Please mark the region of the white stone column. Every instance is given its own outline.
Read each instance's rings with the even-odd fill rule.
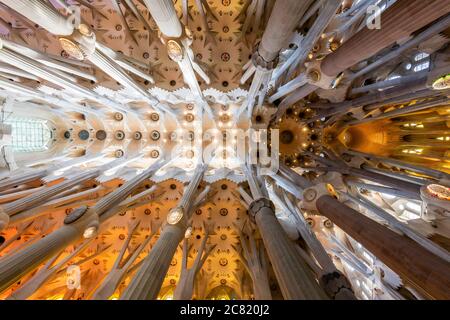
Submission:
[[[69,245],[82,238],[90,238],[95,236],[99,228],[100,224],[112,216],[117,212],[109,209],[117,206],[145,180],[149,178],[165,164],[165,161],[159,160],[149,168],[114,191],[106,196],[94,206],[90,208],[83,206],[73,211],[64,221],[64,226],[49,234],[45,237],[27,246],[22,250],[6,256],[0,259],[0,293],[27,273],[33,270],[52,256]]]
[[[30,20],[34,23],[39,25],[51,33],[57,35],[69,35],[73,33],[74,26],[71,22],[45,1],[41,0],[0,0],[3,3],[9,7]]]
[[[6,214],[10,217],[24,210],[29,209],[44,203],[50,198],[85,181],[96,177],[100,174],[100,170],[95,170],[86,172],[72,177],[64,181],[53,186],[47,187],[40,190],[30,195],[7,204],[0,206],[0,212]]]
[[[192,213],[191,208],[197,188],[203,177],[206,166],[200,165],[195,172],[190,183],[186,188],[182,198],[178,206],[169,213],[167,217],[167,223],[163,228],[159,238],[149,254],[145,259],[141,267],[132,280],[120,299],[123,300],[149,300],[156,299],[166,274],[177,248],[185,233],[187,225]]]
[[[180,22],[177,16],[172,0],[143,0],[150,13],[152,17],[155,21],[162,34],[167,37],[174,38],[179,38],[182,34],[182,27]]]

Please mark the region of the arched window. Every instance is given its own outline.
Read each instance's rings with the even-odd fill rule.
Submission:
[[[39,152],[48,150],[50,142],[52,138],[52,132],[50,129],[46,120],[26,117],[20,117],[10,116],[4,123],[12,126],[12,146],[14,151],[19,152]]]

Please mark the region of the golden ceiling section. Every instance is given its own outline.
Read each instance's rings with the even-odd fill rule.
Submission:
[[[450,105],[445,105],[440,107],[432,108],[422,111],[385,119],[378,120],[348,127],[340,132],[338,138],[343,147],[348,149],[384,157],[399,159],[414,164],[439,170],[450,173]],[[385,112],[389,112],[393,108],[386,108]],[[414,105],[414,102],[406,106]]]

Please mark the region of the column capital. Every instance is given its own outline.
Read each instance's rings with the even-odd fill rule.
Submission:
[[[337,87],[342,79],[344,74],[340,73],[337,75],[330,76],[325,74],[322,70],[322,61],[315,60],[310,62],[305,63],[306,68],[307,68],[306,72],[308,81],[311,84],[324,89],[333,89]]]
[[[259,51],[260,49],[260,43],[259,43],[255,46],[254,51],[252,55],[252,62],[253,64],[256,68],[266,72],[270,71],[274,69],[275,69],[278,64],[279,60],[279,55],[276,56],[276,58],[270,61],[266,61]]]
[[[158,34],[161,41],[167,48],[168,54],[171,60],[177,62],[181,62],[181,61],[185,55],[185,51],[189,48],[193,41],[193,37],[191,31],[186,27],[182,29],[182,32],[179,37],[171,37],[167,36],[160,32]]]
[[[270,199],[266,198],[260,198],[255,200],[250,204],[249,209],[249,214],[252,221],[254,222],[257,214],[264,208],[268,208],[269,209],[273,212],[275,212],[275,207],[273,203]]]
[[[64,224],[68,226],[72,226],[78,229],[83,233],[83,237],[88,239],[93,237],[96,235],[99,228],[99,217],[97,213],[94,209],[87,206],[81,206],[68,215],[64,220]]]
[[[72,57],[78,60],[83,60],[88,59],[95,52],[96,48],[96,38],[95,34],[90,27],[85,24],[80,24],[69,37],[60,37],[59,41],[63,49]]]
[[[333,186],[329,183],[319,183],[304,190],[303,195],[302,208],[307,210],[318,211],[316,203],[319,198],[326,195],[332,196],[337,198],[336,192]]]

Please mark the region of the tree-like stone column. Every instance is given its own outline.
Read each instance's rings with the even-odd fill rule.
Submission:
[[[238,230],[243,254],[241,254],[241,261],[251,277],[253,285],[253,293],[255,300],[271,300],[272,298],[268,274],[268,262],[265,255],[264,247],[261,242],[259,246],[254,236],[254,231],[247,223],[242,227],[236,225],[236,229]]]
[[[39,25],[51,33],[62,35],[69,35],[73,33],[74,25],[68,19],[63,16],[47,2],[43,0],[0,0],[4,4],[27,18],[33,22]]]
[[[269,80],[271,79],[272,73],[278,63],[279,57],[279,52],[289,43],[287,43],[292,36],[294,30],[300,20],[312,2],[311,0],[305,0],[301,1],[295,0],[277,0],[274,5],[265,30],[260,43],[255,48],[252,58],[252,64],[243,75],[241,82],[245,82],[251,73],[255,73],[249,92],[247,102],[248,114],[251,116],[257,95],[259,98],[258,104],[261,105],[266,93]]]
[[[327,299],[327,296],[317,282],[313,274],[306,263],[300,256],[292,243],[287,236],[275,215],[275,208],[272,202],[265,198],[261,198],[254,201],[249,208],[249,213],[258,227],[281,290],[284,298],[291,300],[300,300],[307,299],[316,300]]]
[[[24,210],[32,208],[46,202],[50,198],[83,182],[96,177],[100,174],[100,170],[92,170],[94,171],[85,172],[65,180],[62,182],[50,187],[44,188],[30,195],[7,204],[0,206],[0,229],[1,231],[2,220],[2,216],[6,215],[10,217]],[[7,223],[3,222],[3,227],[6,227]]]
[[[42,170],[36,171],[32,170],[34,171],[19,174],[8,177],[3,180],[0,181],[0,191],[4,191],[19,185],[28,183],[33,181],[38,180],[44,177],[48,174],[47,170]]]
[[[53,277],[57,273],[59,269],[73,258],[83,251],[90,243],[92,239],[88,239],[83,243],[81,244],[71,253],[59,261],[56,265],[52,265],[57,261],[60,256],[61,252],[58,253],[51,259],[30,279],[23,285],[12,293],[7,299],[10,300],[24,300],[30,297],[40,287],[47,281]]]
[[[213,118],[212,112],[204,96],[196,77],[196,73],[209,85],[210,79],[200,66],[194,60],[194,54],[191,48],[193,39],[191,34],[187,28],[183,28],[179,20],[172,0],[144,0],[146,6],[161,32],[160,38],[167,47],[169,58],[178,63],[183,76],[184,81],[189,87],[196,99],[198,104],[204,109],[211,118]]]
[[[295,245],[288,237],[275,214],[275,205],[268,199],[267,190],[261,186],[254,173],[253,168],[243,165],[242,169],[247,179],[252,195],[253,201],[249,206],[248,210],[250,218],[257,226],[261,236],[283,296],[285,299],[294,300],[312,299],[310,300],[327,299],[327,295],[319,285],[313,273],[306,262],[297,251]]]
[[[158,228],[151,227],[150,235],[136,248],[129,252],[129,256],[124,260],[124,256],[127,250],[130,250],[129,245],[132,237],[139,225],[139,221],[130,227],[128,236],[119,254],[116,259],[112,268],[106,277],[102,282],[100,286],[95,292],[92,297],[93,300],[106,300],[112,296],[124,279],[127,273],[142,251],[148,244],[158,229]]]
[[[98,224],[98,219],[92,211],[88,212],[88,208],[84,206],[75,210],[66,218],[65,225],[43,238],[26,247],[22,250],[11,255],[8,255],[0,259],[0,292],[4,291],[12,284],[18,281],[23,276],[36,268],[41,264],[81,237],[87,228],[95,227],[96,223]],[[80,218],[75,223],[71,223],[76,217]]]
[[[116,207],[127,197],[144,181],[150,177],[164,165],[165,161],[159,160],[147,169],[106,196],[94,206],[90,208],[83,206],[76,209],[64,220],[64,225],[60,228],[26,247],[22,250],[6,256],[0,259],[0,292],[4,291],[12,284],[17,281],[23,276],[34,269],[64,248],[82,238],[88,239],[95,236],[101,223],[113,216],[117,211],[108,209]]]
[[[190,269],[187,267],[189,247],[188,239],[186,237],[183,242],[183,253],[181,274],[179,279],[173,296],[174,300],[191,300],[194,290],[194,284],[196,277],[198,273],[201,269],[209,255],[216,245],[213,245],[206,248],[206,243],[210,234],[212,233],[214,225],[206,225],[204,222],[203,227],[205,234],[203,238],[196,256],[196,257]]]
[[[191,209],[195,193],[203,177],[206,167],[205,165],[200,165],[196,170],[189,185],[187,186],[178,206],[169,213],[167,217],[167,223],[164,225],[158,240],[123,294],[120,298],[122,300],[152,300],[157,298],[159,292],[165,276],[175,253],[180,242],[183,238],[192,214]]]
[[[334,77],[341,72],[358,63],[369,58],[381,50],[393,44],[398,40],[406,38],[416,31],[424,27],[448,13],[448,9],[450,6],[450,0],[431,0],[427,1],[419,0],[398,0],[381,15],[381,29],[370,29],[366,27],[359,32],[347,41],[335,52],[326,57],[321,64],[322,73],[328,77]]]
[[[436,299],[450,299],[450,293],[448,289],[450,285],[450,264],[427,250],[410,239],[397,233],[354,210],[338,201],[332,193],[328,185],[320,184],[304,191],[304,205],[311,209],[315,208],[321,214],[329,219],[378,258],[401,277],[429,296]]]
[[[180,22],[177,16],[172,0],[144,0],[145,5],[149,10],[152,17],[155,21],[162,34],[163,34],[167,37],[177,38],[182,35],[182,27]]]
[[[293,218],[295,222],[300,235],[303,239],[311,251],[315,259],[321,267],[319,274],[318,272],[319,283],[330,298],[337,300],[354,300],[356,299],[351,285],[347,278],[337,269],[332,260],[305,219],[302,213],[296,205],[284,193],[284,201],[275,193],[272,195],[286,212],[291,212]]]

